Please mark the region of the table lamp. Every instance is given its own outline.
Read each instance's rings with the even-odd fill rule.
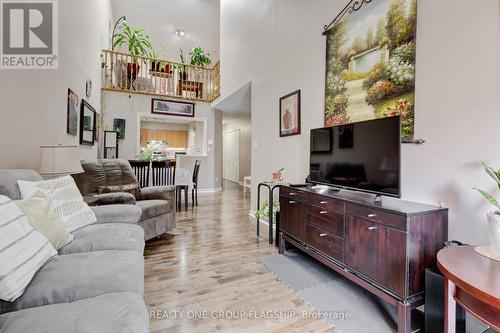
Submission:
[[[78,146],[48,145],[44,146],[41,146],[41,153],[40,174],[46,179],[56,178],[67,175],[76,174],[84,172],[81,166],[79,157]]]

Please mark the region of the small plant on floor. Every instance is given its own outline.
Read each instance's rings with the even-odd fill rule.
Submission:
[[[269,218],[269,203],[270,202],[266,201],[262,204],[262,208],[254,213],[254,218],[258,219],[263,217],[268,218]],[[273,214],[275,218],[276,212],[279,212],[280,207],[279,200],[275,198],[273,202]]]

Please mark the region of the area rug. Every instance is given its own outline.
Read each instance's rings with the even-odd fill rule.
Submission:
[[[396,322],[397,315],[394,307],[359,287],[335,272],[306,255],[298,251],[289,251],[284,255],[275,254],[263,257],[261,260],[265,267],[307,304],[316,311],[321,313],[322,317],[340,333],[389,333],[397,331]]]

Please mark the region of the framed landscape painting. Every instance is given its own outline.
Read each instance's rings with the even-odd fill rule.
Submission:
[[[280,137],[284,137],[288,136],[299,135],[301,132],[301,99],[300,90],[297,90],[280,98],[280,109],[279,113],[280,119]]]
[[[191,117],[195,117],[195,103],[169,100],[155,99],[153,97],[152,101],[151,112],[154,114],[158,114],[178,116]]]
[[[364,0],[362,1],[351,1],[325,32],[327,43],[325,89],[325,125],[330,126],[400,115],[402,120],[402,141],[412,140],[414,135],[414,118],[415,64],[417,11],[417,0],[384,0],[372,1]]]

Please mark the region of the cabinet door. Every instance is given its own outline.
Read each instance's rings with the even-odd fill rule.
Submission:
[[[390,228],[382,226],[378,226],[378,251],[379,255],[378,262],[378,276],[377,280],[383,285],[400,295],[404,297],[406,264],[406,233]]]
[[[377,279],[378,271],[378,267],[377,263],[378,259],[378,235],[377,224],[351,216],[347,216],[345,226],[345,247],[344,256],[346,265],[374,279]]]
[[[281,196],[280,199],[280,230],[302,241],[306,240],[305,239],[305,205],[301,202],[288,198]]]

